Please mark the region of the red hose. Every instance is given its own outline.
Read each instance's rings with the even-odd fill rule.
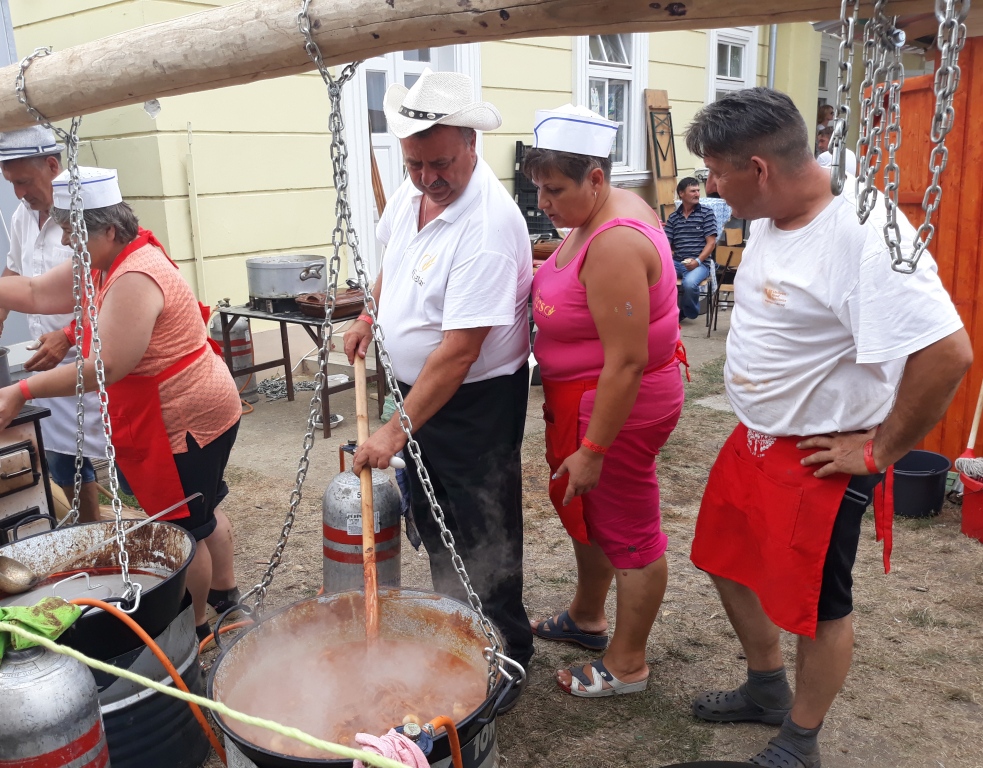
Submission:
[[[128,615],[113,605],[96,599],[79,597],[68,602],[76,605],[97,607],[118,618],[129,627],[152,652],[171,677],[176,687],[184,693],[190,693],[189,689],[171,662],[160,648],[139,624]],[[227,763],[226,754],[223,746],[219,741],[197,703],[188,702],[192,712],[223,764]]]
[[[221,627],[218,634],[225,634],[227,631],[248,626],[254,623],[250,620],[246,620],[237,622]],[[213,641],[215,634],[210,634],[201,641],[199,645],[199,653],[202,653],[209,643]]]

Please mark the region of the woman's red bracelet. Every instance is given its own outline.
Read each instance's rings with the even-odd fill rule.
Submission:
[[[18,383],[19,388],[25,400],[30,400],[34,398],[30,391],[28,383],[26,379],[20,379]]]
[[[580,443],[594,453],[602,455],[606,454],[608,448],[595,443],[584,437]]]
[[[370,325],[374,324],[371,316],[367,314],[362,314],[358,316],[357,320],[365,322]]]
[[[873,439],[866,441],[863,448],[863,455],[866,468],[870,474],[879,474],[880,472],[874,459],[873,452]]]

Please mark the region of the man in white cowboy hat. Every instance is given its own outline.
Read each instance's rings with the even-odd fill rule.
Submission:
[[[53,197],[52,182],[61,171],[61,156],[64,146],[58,143],[52,131],[41,126],[32,127],[0,134],[0,169],[21,202],[12,216],[10,224],[10,250],[2,277],[14,275],[39,276],[72,257],[72,248],[61,245],[62,229],[48,216]],[[74,497],[74,483],[77,423],[76,402],[70,398],[37,399],[34,404],[51,409],[51,416],[40,421],[51,479],[64,490],[70,500]],[[25,369],[32,372],[51,369],[57,365],[74,363],[74,351],[66,329],[74,318],[69,314],[45,315],[29,314],[27,318],[29,328],[36,341],[36,352],[25,364]],[[105,455],[105,439],[101,427],[98,394],[85,394],[85,434],[80,505],[80,521],[85,522],[99,519],[98,489],[91,459]],[[8,313],[7,309],[0,309],[0,334]]]
[[[392,197],[378,225],[377,237],[387,248],[373,291],[397,380],[446,522],[487,614],[500,629],[511,657],[525,666],[533,655],[532,636],[522,600],[522,533],[520,451],[528,393],[529,326],[526,312],[532,277],[531,249],[525,222],[514,201],[476,150],[476,131],[499,128],[502,118],[492,104],[474,101],[472,80],[463,74],[425,70],[411,89],[393,84],[386,93],[384,110],[391,132],[400,139],[408,177]],[[431,514],[430,504],[415,471],[409,467],[414,516],[430,558],[435,590],[462,598],[466,595]],[[406,443],[397,414],[356,451],[355,466],[383,467]],[[345,336],[346,354],[364,356],[371,337],[369,318],[363,316]]]

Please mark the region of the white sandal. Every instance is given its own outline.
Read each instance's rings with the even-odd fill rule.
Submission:
[[[582,668],[578,666],[567,668],[572,676],[570,687],[566,688],[560,683],[562,689],[574,696],[590,698],[603,697],[641,692],[645,690],[647,686],[648,678],[637,682],[626,683],[613,676],[606,668],[601,658],[590,663],[591,675],[592,679],[588,679]],[[603,687],[605,682],[611,687]]]

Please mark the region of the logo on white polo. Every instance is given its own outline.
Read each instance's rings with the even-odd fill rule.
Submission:
[[[426,284],[422,274],[431,268],[436,261],[436,255],[424,254],[421,258],[417,265],[412,271],[412,278],[418,285],[423,286]]]

